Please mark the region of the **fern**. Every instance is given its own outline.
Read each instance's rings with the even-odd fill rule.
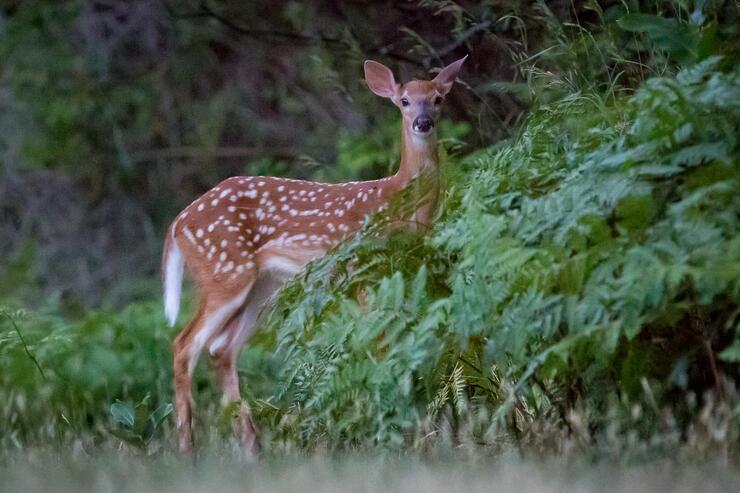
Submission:
[[[539,413],[566,412],[570,400],[543,398],[542,389],[578,384],[588,389],[620,369],[628,375],[636,343],[651,358],[661,354],[660,346],[644,345],[653,331],[681,331],[698,306],[708,310],[721,298],[736,308],[740,302],[740,213],[737,130],[740,120],[736,105],[740,71],[717,72],[718,59],[709,59],[670,78],[649,79],[634,95],[609,108],[602,119],[592,117],[593,108],[607,108],[596,96],[569,97],[535,111],[516,137],[462,160],[472,170],[455,185],[434,232],[425,238],[397,233],[383,240],[381,219],[369,224],[365,236],[354,239],[312,266],[302,279],[284,291],[269,323],[275,332],[278,355],[286,364],[273,414],[298,418],[305,443],[323,440],[333,447],[349,444],[401,445],[427,422],[445,419],[447,408],[460,423],[484,409],[491,420],[480,437],[522,432]],[[623,388],[603,386],[588,398],[597,403],[612,400],[614,391],[633,392],[627,382]],[[669,358],[701,362],[691,344],[674,348]],[[366,290],[366,305],[361,310],[351,294],[360,285]],[[713,316],[729,321],[731,309],[720,303]],[[666,372],[659,370],[642,376],[662,380],[669,389]],[[726,361],[734,361],[734,348],[721,353]]]

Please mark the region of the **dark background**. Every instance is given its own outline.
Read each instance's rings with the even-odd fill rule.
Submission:
[[[528,1],[493,0],[480,2],[412,1],[334,1],[122,0],[68,1],[1,1],[0,7],[0,296],[33,304],[58,303],[71,310],[102,304],[119,305],[157,293],[161,239],[166,225],[182,207],[223,178],[237,174],[269,174],[326,180],[370,178],[393,172],[398,152],[398,125],[394,107],[369,93],[362,82],[362,62],[369,57],[391,66],[401,80],[430,77],[443,65],[469,53],[459,84],[446,103],[446,117],[466,125],[449,126],[447,147],[468,152],[508,137],[528,106],[541,95],[532,92],[540,72],[573,70],[587,84],[600,84],[619,72],[623,89],[642,77],[641,52],[639,45],[612,57],[607,41],[599,53],[578,51],[578,45],[564,43],[575,33],[591,30],[590,36],[608,36],[613,19],[638,2]],[[671,3],[651,2],[647,10],[671,10]],[[548,88],[550,98],[558,88]]]

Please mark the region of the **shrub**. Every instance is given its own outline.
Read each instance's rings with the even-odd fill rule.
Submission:
[[[473,435],[477,443],[495,444],[501,436],[520,437],[544,416],[555,420],[557,429],[573,425],[565,418],[578,407],[591,416],[583,427],[588,430],[606,432],[612,406],[624,409],[649,397],[656,409],[669,408],[679,431],[689,425],[680,414],[694,397],[710,390],[722,397],[730,393],[737,376],[740,286],[740,180],[737,137],[740,120],[740,69],[725,73],[717,70],[718,58],[710,58],[671,77],[649,79],[633,96],[608,104],[597,95],[574,95],[535,111],[516,137],[454,164],[470,171],[449,182],[446,208],[432,233],[425,238],[396,234],[386,238],[370,235],[343,245],[335,254],[313,264],[303,277],[283,291],[271,320],[277,352],[269,364],[279,369],[277,397],[253,403],[278,436],[307,446],[402,445],[451,420],[459,425],[471,414],[488,416]],[[631,424],[638,433],[657,429],[651,420]],[[366,290],[366,306],[361,309],[354,296],[360,286]]]

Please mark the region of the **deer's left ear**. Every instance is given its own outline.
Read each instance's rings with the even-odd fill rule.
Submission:
[[[461,67],[468,55],[444,67],[432,81],[437,86],[437,90],[443,95],[446,95],[451,89]]]

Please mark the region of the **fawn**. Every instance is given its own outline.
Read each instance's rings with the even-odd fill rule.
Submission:
[[[222,403],[239,402],[241,406],[233,421],[234,434],[246,453],[251,456],[259,447],[257,431],[246,406],[241,403],[236,361],[242,347],[255,330],[258,317],[264,305],[286,280],[297,273],[310,261],[324,255],[331,248],[362,227],[365,217],[385,209],[390,199],[423,173],[428,179],[423,199],[415,206],[411,219],[414,224],[428,225],[435,210],[439,189],[436,125],[443,100],[451,88],[466,57],[445,66],[432,81],[413,80],[404,84],[397,83],[391,70],[380,63],[368,60],[364,63],[365,80],[370,90],[378,96],[388,98],[401,110],[403,147],[400,166],[396,174],[379,180],[341,183],[322,183],[274,177],[233,177],[226,179],[187,206],[171,224],[166,235],[163,257],[165,314],[170,325],[174,326],[179,308],[183,273],[185,264],[195,282],[199,298],[199,307],[194,318],[173,341],[175,398],[179,449],[184,453],[192,452],[192,376],[201,351],[206,348],[223,394]]]

